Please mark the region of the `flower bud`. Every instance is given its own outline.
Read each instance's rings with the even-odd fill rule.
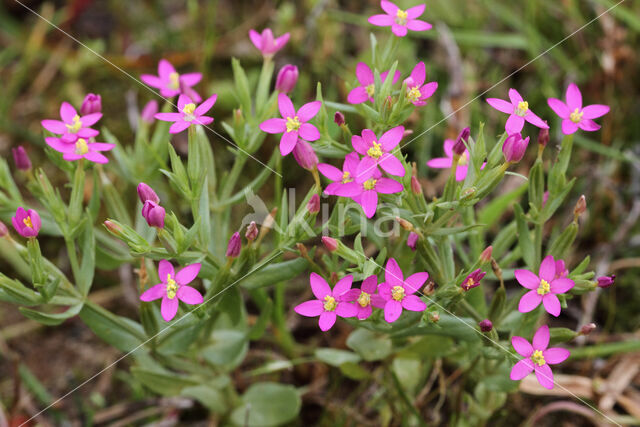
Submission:
[[[318,159],[313,148],[309,142],[299,139],[295,146],[293,150],[293,155],[298,164],[305,169],[310,170],[315,169],[318,164]]]
[[[307,204],[307,208],[308,212],[312,214],[316,214],[319,212],[320,208],[320,198],[318,194],[316,193],[317,194],[313,194],[313,195]]]
[[[607,288],[613,285],[615,281],[615,275],[610,275],[612,276],[606,276],[598,277],[597,280],[597,286],[601,288]]]
[[[235,232],[229,240],[226,252],[226,257],[232,258],[236,258],[239,254],[241,250],[241,238],[239,232]]]
[[[164,222],[166,213],[164,208],[155,202],[151,200],[146,200],[144,204],[142,211],[142,215],[150,227],[164,228]]]
[[[542,201],[542,207],[544,208],[548,200],[549,196],[549,191],[545,191],[543,194]]]
[[[485,333],[489,332],[493,329],[493,325],[490,319],[484,319],[478,323],[479,326],[481,331]]]
[[[296,243],[296,246],[300,254],[303,258],[308,258],[308,253],[307,249],[305,245],[301,243]]]
[[[335,239],[327,236],[323,236],[322,238],[322,242],[327,249],[328,251],[332,252],[338,249],[338,241]]]
[[[247,229],[245,235],[248,241],[252,242],[253,241],[257,238],[258,234],[258,229],[256,224],[255,221],[251,221],[251,222],[247,227]]]
[[[155,100],[150,100],[144,107],[141,113],[141,119],[149,124],[153,123],[155,119],[155,115],[158,111],[158,102]]]
[[[398,217],[395,217],[396,220],[404,230],[411,231],[415,230],[414,229],[414,227],[412,223],[402,218]]]
[[[537,141],[540,146],[544,147],[548,144],[549,140],[549,128],[544,128],[539,130],[539,132]]]
[[[334,122],[339,126],[341,126],[345,124],[345,118],[344,114],[337,110],[334,116]]]
[[[31,169],[32,165],[30,160],[23,146],[17,146],[19,147],[12,148],[12,152],[15,165],[17,169],[25,171]]]
[[[283,93],[287,94],[293,90],[297,82],[299,73],[297,66],[289,64],[283,66],[278,73],[276,81],[276,90]]]
[[[465,143],[469,143],[468,142],[470,135],[470,129],[471,128],[467,127],[462,130],[458,136],[456,141],[452,148],[453,152],[459,156],[463,154],[467,148],[466,149]]]
[[[429,320],[434,323],[438,323],[440,319],[440,316],[438,312],[431,312],[433,313],[429,313]]]
[[[17,233],[23,237],[30,238],[37,237],[41,227],[41,220],[39,214],[33,209],[26,210],[22,207],[18,207],[15,214],[12,218],[12,223]]]
[[[594,323],[588,323],[590,324],[583,325],[580,330],[580,335],[588,335],[596,328],[596,324]]]
[[[422,188],[416,176],[412,176],[411,179],[411,188],[412,192],[416,195],[421,195],[422,193]]]
[[[157,204],[161,201],[158,196],[155,192],[150,186],[143,182],[141,182],[137,187],[137,192],[141,202],[144,203],[149,200]]]
[[[462,283],[461,287],[464,291],[468,291],[473,288],[479,286],[481,279],[487,274],[480,269],[475,269],[472,273],[468,275]]]
[[[417,233],[413,232],[411,232],[408,237],[407,240],[407,245],[412,249],[410,250],[415,251],[416,249],[417,239],[418,241],[419,236]]]
[[[8,229],[6,225],[1,221],[0,222],[0,238],[5,237],[8,233]]]
[[[574,210],[574,216],[576,219],[582,214],[586,211],[587,207],[586,203],[586,199],[584,195],[581,195],[576,204]]]
[[[491,261],[492,255],[492,246],[489,246],[481,253],[479,258],[482,263],[487,263]]]
[[[122,232],[122,230],[120,226],[116,224],[109,220],[105,220],[103,224],[108,230],[110,232],[115,235],[120,236]]]
[[[80,110],[80,114],[84,116],[89,114],[96,113],[100,113],[102,108],[101,101],[101,96],[92,93],[88,93],[85,97],[81,106]]]
[[[510,163],[514,163],[518,162],[522,159],[524,155],[529,142],[529,137],[522,139],[522,137],[518,132],[509,136],[505,141],[502,148],[504,157],[506,162]]]

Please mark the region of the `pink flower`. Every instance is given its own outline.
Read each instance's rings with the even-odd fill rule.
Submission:
[[[226,252],[226,257],[235,258],[239,256],[242,246],[241,238],[239,232],[235,232],[229,240]]]
[[[84,158],[94,163],[105,164],[110,160],[100,152],[109,151],[115,148],[115,144],[96,142],[88,142],[86,139],[82,138],[77,139],[74,143],[65,143],[61,138],[51,137],[46,137],[45,142],[53,149],[63,154],[63,159],[67,161],[75,161]]]
[[[63,121],[55,120],[42,120],[41,123],[45,129],[55,134],[60,135],[60,139],[66,143],[73,143],[79,138],[89,138],[97,136],[99,133],[98,131],[89,127],[94,124],[102,117],[102,113],[96,113],[80,116],[72,105],[67,102],[62,102],[60,109],[60,116]]]
[[[369,17],[368,22],[373,25],[380,26],[391,26],[393,34],[399,37],[403,37],[407,34],[407,30],[418,31],[425,31],[431,29],[432,25],[424,21],[416,19],[424,12],[425,6],[424,4],[410,8],[405,11],[398,8],[395,4],[388,1],[382,0],[381,7],[386,14],[380,14]]]
[[[278,73],[275,86],[276,90],[280,92],[287,93],[291,92],[294,89],[298,79],[299,74],[298,67],[294,65],[288,64],[283,66]]]
[[[162,298],[161,309],[161,313],[164,320],[168,322],[174,318],[177,312],[180,301],[190,305],[201,304],[203,301],[203,296],[194,288],[187,285],[197,277],[201,267],[200,263],[191,264],[184,267],[175,275],[174,268],[170,262],[166,260],[159,261],[158,273],[161,283],[154,286],[145,291],[140,297],[140,300],[147,302]]]
[[[359,62],[356,67],[356,76],[360,86],[356,87],[349,92],[347,100],[350,104],[359,104],[367,101],[374,102],[375,86],[375,80],[373,72],[367,64],[363,62]],[[393,78],[393,85],[397,82],[401,75],[400,71],[396,71]],[[389,71],[384,71],[380,76],[382,84],[385,81]]]
[[[318,159],[313,148],[310,143],[303,140],[298,140],[292,152],[295,159],[298,164],[303,168],[307,170],[312,170],[316,168],[318,164]]]
[[[410,233],[407,239],[407,246],[413,251],[417,250],[416,249],[417,242],[419,238],[418,234],[414,232],[410,232]]]
[[[406,85],[406,95],[408,100],[416,106],[422,106],[426,104],[426,100],[434,94],[438,87],[438,82],[431,82],[424,84],[426,77],[426,70],[424,62],[419,62],[412,71],[410,76],[404,82]]]
[[[517,133],[510,134],[506,139],[503,144],[502,151],[506,162],[513,163],[519,162],[523,157],[525,153],[529,143],[530,139],[528,136],[523,139],[520,133],[516,132]]]
[[[396,321],[401,315],[403,308],[412,311],[423,311],[428,307],[418,296],[414,295],[429,277],[427,272],[416,273],[410,276],[405,280],[402,271],[394,258],[390,258],[387,263],[385,269],[385,281],[379,285],[378,290],[381,297],[386,301],[384,307],[384,317],[387,322],[392,323]]]
[[[318,193],[312,195],[306,206],[307,211],[311,214],[317,214],[320,210],[320,197]]]
[[[293,104],[288,96],[283,93],[279,93],[278,98],[278,105],[282,118],[274,118],[266,120],[260,124],[260,129],[271,134],[283,133],[280,142],[280,151],[282,156],[289,154],[294,148],[299,137],[308,141],[317,141],[320,137],[320,133],[316,127],[308,122],[318,113],[321,106],[321,101],[316,101],[310,102],[304,105],[296,112]]]
[[[384,308],[386,301],[381,296],[377,294],[378,284],[376,275],[371,275],[363,281],[360,289],[352,289],[348,291],[340,297],[340,301],[355,301],[355,306],[357,309],[357,319],[362,320],[367,319],[372,313],[372,307]]]
[[[142,215],[150,227],[164,228],[164,222],[166,214],[165,209],[156,202],[147,199],[144,203],[142,210]]]
[[[372,168],[373,174],[368,174],[368,177],[358,178],[356,180],[360,187],[360,194],[354,197],[352,199],[361,205],[366,216],[370,218],[374,216],[376,212],[378,203],[378,193],[383,194],[389,194],[398,193],[403,191],[403,187],[401,183],[392,179],[383,177],[380,171],[374,168]]]
[[[338,316],[345,318],[350,317],[355,317],[357,314],[357,309],[354,304],[339,300],[341,296],[351,289],[353,276],[349,275],[339,280],[332,291],[329,285],[322,277],[315,273],[311,273],[310,278],[310,285],[314,295],[317,299],[304,302],[294,308],[295,312],[303,316],[310,317],[314,317],[319,316],[319,326],[322,331],[327,331],[334,325]]]
[[[354,149],[360,154],[364,156],[357,168],[356,175],[356,179],[366,180],[375,170],[378,165],[386,172],[392,175],[401,176],[405,176],[405,169],[401,161],[390,152],[398,145],[404,134],[404,126],[397,126],[387,131],[378,139],[372,130],[366,129],[362,130],[362,136],[356,135],[352,135],[352,144]]]
[[[19,146],[12,149],[12,153],[15,165],[17,169],[25,171],[31,169],[32,165],[29,157],[26,151],[23,146]]]
[[[272,30],[266,27],[261,34],[252,29],[249,32],[249,37],[256,48],[261,51],[262,55],[265,57],[270,57],[285,46],[289,39],[290,35],[289,32],[275,39]]]
[[[151,100],[144,106],[142,111],[141,114],[141,119],[150,124],[153,123],[155,114],[158,112],[158,102],[155,100]]]
[[[545,257],[540,266],[539,276],[527,270],[521,269],[515,270],[515,276],[518,282],[524,287],[531,290],[520,299],[518,310],[523,313],[532,311],[542,302],[546,311],[556,317],[560,314],[561,306],[557,294],[561,294],[570,290],[574,285],[574,281],[570,279],[562,277],[556,278],[556,262],[552,255]]]
[[[444,147],[445,157],[432,159],[427,162],[428,167],[437,168],[448,169],[452,167],[454,153],[452,148],[456,142],[450,139],[446,139],[444,142]],[[467,149],[465,149],[459,158],[456,170],[456,181],[462,181],[467,177],[469,158],[469,153]],[[486,162],[481,165],[481,169],[485,168]]]
[[[15,214],[12,218],[12,223],[17,233],[24,237],[30,238],[38,236],[41,226],[41,220],[38,213],[34,210],[30,208],[27,212],[23,207],[18,207]]]
[[[464,281],[462,282],[461,287],[465,292],[480,285],[480,281],[485,277],[486,273],[480,269],[476,269],[466,277]]]
[[[601,126],[591,120],[606,115],[610,110],[609,106],[598,104],[590,105],[582,107],[582,96],[578,86],[571,82],[566,91],[566,104],[561,100],[554,98],[549,98],[547,102],[550,108],[562,119],[562,130],[563,134],[568,135],[575,133],[579,128],[586,131],[595,131],[599,130]]]
[[[506,131],[509,135],[521,132],[526,121],[542,129],[548,128],[548,125],[539,117],[532,112],[529,108],[528,102],[524,100],[517,90],[513,89],[509,89],[509,94],[510,102],[501,99],[493,98],[488,98],[487,101],[493,108],[504,113],[510,114],[505,126]]]
[[[324,192],[329,195],[336,195],[342,197],[350,197],[357,196],[360,192],[360,186],[355,182],[356,170],[359,163],[359,156],[355,151],[345,156],[345,158],[342,171],[332,165],[322,163],[318,165],[318,171],[333,182],[327,186]]]
[[[543,325],[535,333],[531,344],[524,338],[517,336],[512,336],[512,344],[517,353],[525,359],[522,359],[513,366],[510,376],[511,380],[519,381],[534,371],[537,379],[540,385],[548,389],[553,389],[554,385],[553,374],[549,365],[563,363],[570,355],[569,350],[562,348],[547,348],[549,344],[550,334],[549,329],[547,325]]]
[[[141,181],[137,187],[137,193],[141,202],[144,204],[148,199],[156,203],[161,202],[156,192],[147,184]]]
[[[100,113],[102,107],[101,100],[101,96],[91,93],[90,93],[85,96],[79,112],[84,116],[94,113]]]
[[[171,122],[175,122],[170,127],[169,132],[173,134],[179,133],[194,124],[205,125],[212,123],[214,119],[212,117],[204,116],[213,106],[217,99],[217,94],[214,94],[203,102],[198,107],[188,95],[181,94],[178,99],[178,113],[156,113],[154,117],[159,120]]]
[[[146,74],[141,75],[140,79],[149,86],[159,89],[162,96],[168,98],[181,94],[186,94],[197,103],[201,102],[201,97],[191,88],[202,80],[202,73],[193,73],[179,74],[170,62],[162,58],[158,64],[158,76]]]

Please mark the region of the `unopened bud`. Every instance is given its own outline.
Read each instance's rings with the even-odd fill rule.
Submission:
[[[539,145],[544,147],[548,144],[549,140],[549,128],[541,128],[539,132],[537,141]],[[547,123],[546,120],[545,123]]]
[[[297,66],[289,64],[283,66],[278,73],[275,86],[277,91],[281,92],[286,94],[290,92],[294,89],[297,82],[299,73]]]
[[[296,246],[300,254],[303,258],[308,258],[308,253],[307,249],[305,245],[301,243],[297,243]]]
[[[496,260],[492,258],[491,261],[491,263],[492,269],[496,277],[501,281],[502,281],[502,271],[498,264]]]
[[[5,237],[8,233],[8,229],[6,225],[1,221],[0,222],[0,238]]]
[[[12,148],[12,152],[15,165],[17,169],[25,171],[31,169],[32,164],[23,146],[17,146],[19,147]]]
[[[413,134],[415,132],[411,129],[405,129],[403,133],[403,138],[405,138]]]
[[[327,249],[328,251],[332,252],[338,249],[338,241],[335,239],[327,236],[323,236],[322,238],[322,242]]]
[[[414,227],[412,223],[402,218],[398,217],[395,217],[396,220],[402,228],[408,231],[413,231],[414,229]]]
[[[471,187],[464,190],[461,195],[460,200],[468,200],[472,198],[475,194],[476,193],[476,189],[475,187]]]
[[[143,182],[141,182],[137,187],[137,192],[140,200],[143,204],[149,200],[155,203],[159,203],[160,200],[157,194],[150,186]]]
[[[548,200],[549,196],[549,191],[545,191],[543,194],[542,203],[542,204],[543,209]]]
[[[241,238],[239,232],[235,232],[229,240],[226,252],[226,257],[232,258],[236,258],[240,254],[241,248]]]
[[[299,139],[294,147],[293,151],[293,155],[298,164],[305,169],[309,170],[313,170],[318,164],[318,158],[311,144],[306,141]]]
[[[88,93],[85,97],[81,106],[80,110],[80,114],[84,116],[85,115],[96,113],[100,113],[102,105],[101,104],[101,96],[92,93]]]
[[[423,295],[428,296],[432,295],[435,291],[435,283],[431,281],[430,281],[424,286],[423,291]]]
[[[253,241],[257,238],[258,234],[258,229],[256,224],[255,221],[251,221],[251,222],[247,227],[247,229],[245,235],[248,241],[252,242]]]
[[[606,276],[598,277],[597,280],[597,286],[601,288],[607,288],[611,286],[615,283],[615,278],[616,278],[615,274],[610,276]]]
[[[438,312],[431,312],[433,313],[429,313],[429,320],[434,323],[438,323],[440,319],[440,316]]]
[[[584,195],[581,195],[576,204],[574,210],[574,218],[577,218],[576,219],[586,211],[587,207],[586,203],[586,199]]]
[[[107,229],[108,231],[117,236],[121,236],[122,230],[120,226],[116,224],[109,220],[105,220],[103,224]]]
[[[307,208],[308,212],[312,214],[316,214],[319,212],[320,208],[320,198],[319,196],[316,192],[311,198],[307,204]]]
[[[489,332],[493,329],[493,325],[490,319],[484,319],[478,323],[479,326],[481,331],[485,333]]]
[[[422,193],[422,188],[416,176],[412,176],[411,179],[411,188],[412,192],[416,195],[421,195]]]
[[[330,277],[329,279],[332,286],[336,284],[338,282],[339,278],[338,274],[334,271],[332,273],[331,271]]]
[[[511,163],[515,163],[520,161],[523,157],[526,151],[530,138],[526,137],[524,140],[518,132],[507,137],[504,143],[502,148],[504,157],[506,162]]]
[[[580,335],[588,335],[596,328],[596,324],[594,323],[588,323],[590,324],[583,325],[580,330]]]
[[[344,114],[339,111],[335,111],[337,112],[334,115],[334,122],[339,126],[341,126],[345,124],[345,118]]]
[[[407,245],[412,249],[410,250],[415,251],[416,249],[416,247],[419,236],[417,233],[413,232],[411,232],[408,237],[407,240]]]
[[[479,258],[482,263],[487,263],[491,261],[492,255],[492,246],[489,246],[481,253]]]
[[[465,143],[469,143],[468,142],[470,135],[470,129],[471,128],[467,127],[462,130],[458,136],[456,141],[452,148],[454,154],[459,156],[463,154],[467,148],[466,147]]]

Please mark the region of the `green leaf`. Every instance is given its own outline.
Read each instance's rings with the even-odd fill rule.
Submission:
[[[197,400],[211,411],[218,414],[222,414],[227,411],[227,403],[224,394],[219,390],[213,387],[209,384],[201,384],[194,386],[189,386],[182,389],[181,395],[193,398]]]
[[[516,219],[519,242],[519,244],[522,254],[523,259],[527,265],[529,269],[534,269],[535,251],[529,228],[522,207],[518,204],[514,204],[513,207]]]
[[[500,195],[492,200],[479,211],[478,216],[478,222],[486,225],[488,228],[494,225],[501,217],[506,210],[513,204],[517,202],[527,189],[527,183],[525,183],[516,189],[507,193]]]
[[[124,352],[128,352],[138,348],[144,342],[145,338],[144,332],[141,325],[123,317],[114,314],[91,302],[86,302],[79,314],[80,317],[94,333],[109,344]]]
[[[384,359],[392,353],[392,343],[388,336],[374,333],[376,332],[365,329],[357,329],[349,335],[346,343],[348,347],[355,351],[366,361],[372,361]]]
[[[315,350],[314,354],[316,358],[331,366],[339,367],[345,363],[351,362],[352,363],[357,363],[361,361],[361,357],[358,354],[344,350],[335,349],[331,348],[320,348]]]
[[[144,385],[154,392],[164,396],[173,396],[180,395],[184,388],[198,385],[198,382],[193,379],[171,372],[160,372],[135,366],[131,368],[131,372],[134,377]]]
[[[241,286],[247,289],[257,289],[273,285],[280,282],[287,281],[297,276],[306,270],[308,266],[308,261],[303,258],[296,258],[296,259],[274,264],[270,264],[260,270],[258,274],[254,274],[241,282],[240,281]]]
[[[203,357],[212,364],[218,366],[224,366],[232,369],[241,363],[248,350],[248,342],[246,334],[237,330],[229,329],[227,330],[216,330],[212,333],[211,338],[214,343],[203,349],[202,353]]]
[[[301,401],[299,394],[293,386],[274,383],[266,382],[253,384],[242,397],[242,404],[234,410],[230,418],[234,424],[240,426],[263,427],[277,426],[294,420],[300,411]]]
[[[79,277],[76,280],[76,285],[82,294],[87,297],[93,281],[95,269],[95,262],[96,258],[95,249],[96,246],[93,225],[88,221],[84,221],[84,225],[81,240],[81,249],[82,259],[80,267]]]
[[[83,306],[83,303],[79,303],[70,307],[65,311],[61,313],[46,313],[23,307],[19,307],[20,312],[26,317],[48,326],[59,325],[67,319],[75,316],[79,313]]]

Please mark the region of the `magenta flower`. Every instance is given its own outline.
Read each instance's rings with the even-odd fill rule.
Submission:
[[[140,79],[147,85],[160,90],[160,94],[166,98],[170,98],[180,94],[187,94],[194,102],[199,103],[203,99],[191,88],[202,80],[202,73],[191,73],[179,74],[168,60],[161,59],[158,64],[158,76],[146,74],[141,75]]]
[[[579,128],[585,131],[595,131],[599,130],[601,126],[591,120],[606,115],[610,110],[609,106],[598,104],[589,105],[584,107],[582,105],[582,96],[578,86],[571,82],[566,91],[566,104],[561,100],[554,98],[549,98],[547,102],[550,108],[562,119],[562,130],[563,134],[568,135],[575,133]]]
[[[144,106],[141,112],[141,119],[149,124],[153,123],[155,114],[158,112],[158,102],[155,100],[151,100]]]
[[[304,105],[296,112],[293,104],[289,97],[283,93],[279,93],[278,98],[278,105],[282,118],[274,118],[266,120],[260,124],[260,129],[267,133],[274,134],[283,133],[280,142],[280,151],[282,156],[289,154],[294,148],[299,137],[307,141],[317,141],[320,137],[320,133],[316,127],[308,122],[318,113],[321,106],[321,101],[316,101],[310,102]]]
[[[90,93],[85,96],[79,112],[84,116],[94,113],[100,113],[102,108],[101,100],[101,96],[91,93]]]
[[[429,277],[427,272],[416,273],[410,276],[405,280],[402,271],[394,258],[390,258],[387,263],[385,269],[385,281],[379,285],[378,290],[381,297],[386,301],[384,307],[384,317],[387,322],[392,323],[396,321],[400,316],[403,309],[414,311],[424,311],[427,307],[425,303],[416,295],[414,295]]]
[[[109,159],[100,152],[109,151],[115,148],[115,144],[99,142],[89,142],[83,138],[76,139],[75,143],[65,143],[61,138],[51,137],[46,137],[45,141],[51,148],[63,154],[63,159],[67,161],[75,161],[83,158],[95,163],[104,164],[108,163]]]
[[[416,249],[417,242],[419,238],[418,234],[414,232],[410,232],[407,239],[407,246],[413,251],[417,250]]]
[[[273,33],[270,28],[265,28],[261,34],[252,29],[249,32],[249,37],[256,48],[261,51],[262,55],[265,57],[271,57],[278,51],[284,47],[289,40],[290,34],[286,33],[279,37],[274,39]]]
[[[12,223],[17,233],[23,237],[30,238],[38,236],[41,226],[41,220],[39,214],[35,210],[31,209],[27,211],[22,207],[18,207],[15,214],[12,218]]]
[[[311,273],[310,278],[310,285],[314,295],[317,299],[304,302],[294,308],[295,312],[303,316],[310,317],[314,317],[319,316],[319,326],[322,331],[327,331],[334,325],[338,316],[345,318],[350,317],[355,317],[357,314],[357,309],[354,304],[339,300],[341,296],[351,289],[353,276],[349,275],[339,280],[332,291],[329,285],[322,277],[315,273]]]
[[[450,169],[452,166],[454,153],[452,148],[456,142],[450,139],[446,139],[444,142],[444,152],[446,157],[432,159],[427,162],[427,166],[434,168]],[[469,153],[467,149],[465,149],[458,159],[458,164],[456,170],[456,181],[463,181],[467,176],[469,160]],[[485,168],[486,162],[481,165],[481,169]]]
[[[510,115],[505,125],[505,129],[509,135],[521,132],[526,121],[544,130],[549,127],[544,121],[530,110],[528,102],[524,100],[517,90],[511,88],[509,91],[510,102],[496,98],[488,98],[487,101],[491,106],[497,110]]]
[[[241,238],[239,232],[235,232],[229,240],[226,252],[226,257],[235,258],[239,255],[242,247],[242,243]]]
[[[416,106],[422,106],[426,104],[427,99],[431,97],[434,94],[438,87],[438,82],[431,82],[424,84],[426,77],[426,70],[424,62],[419,62],[414,68],[408,78],[404,82],[406,85],[406,95],[408,100]]]
[[[355,301],[355,306],[357,309],[357,319],[362,320],[367,319],[372,313],[372,307],[384,308],[386,301],[381,296],[377,294],[378,284],[376,275],[371,275],[363,281],[360,289],[352,289],[348,291],[340,297],[340,301]]]
[[[25,171],[31,169],[32,165],[29,157],[26,151],[23,146],[19,146],[12,149],[12,153],[15,165],[17,169]]]
[[[333,182],[327,186],[324,192],[329,195],[336,195],[342,197],[352,197],[360,194],[360,186],[355,182],[356,170],[360,160],[358,155],[355,151],[345,156],[345,158],[342,171],[335,167],[329,164],[322,163],[318,165],[318,171]]]
[[[424,4],[410,8],[405,11],[400,9],[393,3],[388,1],[382,0],[381,7],[386,14],[380,14],[369,17],[368,22],[373,25],[380,26],[391,26],[393,34],[399,37],[403,37],[407,34],[407,30],[418,31],[426,31],[433,27],[430,23],[416,19],[424,12],[425,6]]]
[[[521,297],[518,308],[520,312],[524,313],[532,311],[542,302],[546,311],[556,317],[560,314],[561,306],[557,294],[561,294],[570,290],[574,285],[574,281],[570,279],[562,277],[556,278],[556,262],[552,255],[545,257],[540,266],[539,276],[527,270],[521,269],[515,270],[515,276],[518,282],[524,287],[531,290]]]
[[[143,205],[142,211],[142,215],[150,227],[164,228],[164,222],[166,214],[165,209],[156,202],[150,200],[146,200]]]
[[[464,281],[462,282],[461,287],[465,292],[480,285],[480,281],[483,279],[486,273],[480,269],[476,269],[466,277]]]
[[[80,116],[72,105],[67,102],[62,102],[60,109],[60,116],[63,121],[55,120],[42,120],[41,123],[45,129],[55,134],[60,135],[60,139],[66,143],[73,143],[79,138],[83,138],[87,139],[99,135],[98,131],[89,127],[94,124],[102,117],[102,113],[96,113]]]
[[[173,134],[179,133],[194,124],[197,124],[205,126],[213,122],[213,117],[204,116],[213,106],[217,99],[217,94],[214,94],[203,102],[198,107],[188,95],[181,94],[178,99],[178,113],[156,113],[154,117],[159,120],[171,122],[175,122],[170,127],[169,132]]]
[[[202,295],[194,288],[187,285],[197,277],[201,267],[200,263],[191,264],[184,267],[175,275],[173,266],[168,260],[162,260],[159,262],[158,273],[161,283],[154,286],[145,291],[140,297],[140,300],[147,302],[162,298],[161,309],[161,313],[164,320],[168,322],[174,318],[177,312],[180,301],[190,305],[201,304],[204,300]]]
[[[404,126],[397,126],[387,131],[378,139],[372,130],[366,129],[362,130],[362,136],[356,135],[352,135],[352,144],[354,149],[360,154],[364,156],[357,167],[356,176],[357,180],[366,180],[375,170],[378,165],[386,172],[392,175],[401,176],[405,176],[405,169],[401,161],[390,152],[398,145],[404,134]]]
[[[392,194],[402,192],[404,188],[401,183],[392,179],[383,177],[380,171],[375,168],[372,168],[373,173],[361,179],[357,178],[356,181],[360,187],[360,193],[352,199],[357,203],[361,205],[366,216],[370,218],[374,216],[376,212],[378,203],[378,193],[383,194]]]
[[[310,171],[316,168],[318,164],[318,158],[311,144],[303,140],[299,139],[295,145],[292,152],[294,158],[299,165],[303,168]]]
[[[562,348],[548,348],[550,337],[549,329],[547,325],[543,325],[535,333],[531,344],[524,338],[517,336],[512,336],[512,344],[517,353],[525,359],[522,359],[513,366],[510,376],[511,380],[519,381],[534,371],[537,379],[541,386],[549,389],[553,389],[554,385],[553,373],[549,365],[558,364],[566,360],[570,355],[569,350]]]
[[[288,64],[281,68],[277,75],[275,87],[277,91],[285,93],[289,93],[294,89],[298,79],[299,74],[298,67],[294,65]]]
[[[615,283],[615,278],[616,278],[615,274],[610,276],[602,276],[597,278],[597,286],[601,288],[607,288],[611,286]]]
[[[523,139],[520,133],[516,132],[517,133],[510,134],[506,139],[503,144],[502,151],[506,162],[511,163],[515,163],[520,161],[523,157],[525,153],[529,143],[530,139],[528,136]]]
[[[368,65],[363,62],[359,62],[356,67],[356,76],[360,86],[356,87],[349,92],[347,100],[350,104],[359,104],[367,101],[374,102],[375,86],[375,81],[374,74]],[[392,84],[397,82],[401,75],[400,71],[395,71]],[[382,84],[388,75],[388,70],[380,74]]]

